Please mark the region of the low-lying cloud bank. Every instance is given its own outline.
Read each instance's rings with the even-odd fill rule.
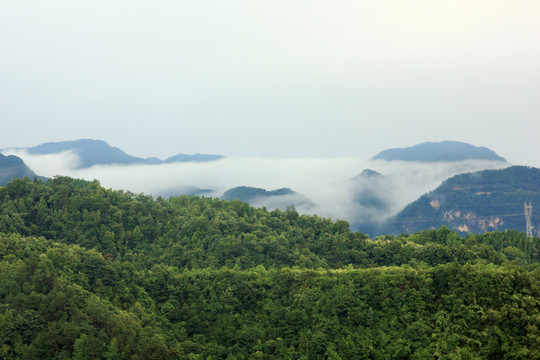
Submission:
[[[217,197],[230,188],[238,186],[250,186],[270,190],[287,187],[304,196],[316,205],[297,208],[300,212],[317,214],[321,216],[347,220],[352,223],[379,222],[394,214],[423,194],[437,187],[443,180],[456,174],[486,169],[497,169],[509,166],[506,162],[478,161],[428,163],[340,158],[321,159],[307,158],[280,159],[266,158],[226,158],[215,162],[161,164],[157,165],[122,165],[96,166],[85,169],[77,169],[78,159],[76,153],[68,152],[52,155],[30,155],[21,151],[5,151],[4,153],[20,156],[30,168],[40,175],[50,177],[61,175],[90,180],[97,179],[104,187],[160,196],[178,195],[193,192],[194,188],[211,189],[204,195]],[[286,196],[262,200],[255,205],[285,208],[295,198]],[[355,178],[365,169],[372,169],[382,174],[385,178]]]

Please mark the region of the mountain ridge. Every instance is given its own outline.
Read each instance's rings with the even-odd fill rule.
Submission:
[[[502,161],[506,162],[506,160],[487,147],[479,147],[467,143],[456,141],[443,141],[441,142],[426,142],[403,148],[393,148],[382,151],[373,157],[372,160],[380,160],[393,161],[397,160],[406,161],[435,162],[441,161],[448,162],[470,160],[479,160]]]
[[[119,164],[123,165],[138,164],[143,164],[156,165],[168,163],[185,162],[201,162],[216,161],[225,157],[223,155],[209,154],[185,154],[181,153],[171,156],[165,160],[154,157],[142,158],[130,155],[119,148],[109,145],[106,141],[95,139],[80,139],[76,140],[71,140],[55,142],[47,142],[36,146],[23,148],[14,148],[17,150],[22,150],[34,155],[43,155],[54,154],[69,151],[73,151],[79,156],[80,162],[77,167],[81,169],[91,167],[95,165],[106,165]]]

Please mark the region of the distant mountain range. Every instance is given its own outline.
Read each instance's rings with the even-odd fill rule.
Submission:
[[[379,228],[378,232],[395,234],[403,232],[411,233],[420,229],[438,228],[443,225],[463,233],[480,233],[488,231],[518,230],[525,231],[524,202],[531,203],[539,207],[536,212],[540,212],[540,169],[521,166],[514,166],[499,170],[488,170],[458,175],[446,180],[436,189],[422,196],[416,201],[410,204]],[[540,235],[540,217],[533,212],[534,234]]]
[[[4,186],[10,181],[15,178],[22,178],[27,177],[32,179],[37,176],[24,162],[21,158],[13,155],[6,156],[0,153],[0,186]]]
[[[385,150],[373,157],[373,160],[381,160],[392,161],[396,160],[407,161],[430,162],[451,162],[469,160],[475,160],[506,161],[504,158],[498,155],[493,151],[485,147],[477,147],[466,143],[453,141],[444,141],[442,142],[427,142],[404,148],[396,148]]]
[[[111,146],[104,141],[88,139],[45,143],[34,147],[24,148],[20,150],[26,150],[29,154],[40,155],[54,154],[69,151],[75,152],[80,158],[79,168],[87,168],[96,165],[123,164],[146,163],[145,159],[138,158],[127,154],[118,148]]]
[[[32,154],[38,154],[42,155],[59,153],[69,151],[75,152],[80,158],[79,168],[88,168],[95,165],[128,164],[158,164],[180,162],[201,162],[216,161],[224,158],[224,155],[208,154],[178,154],[163,160],[155,157],[143,158],[133,156],[116,147],[110,146],[106,141],[90,139],[75,140],[43,143],[37,146],[24,148],[16,148],[16,150],[22,150]],[[392,161],[396,160],[407,161],[432,162],[443,161],[447,162],[451,161],[455,162],[467,160],[507,161],[488,148],[474,146],[466,143],[453,141],[444,141],[442,142],[428,142],[404,148],[396,148],[385,150],[374,156],[372,160],[381,160]]]
[[[141,158],[129,155],[117,147],[113,147],[104,141],[100,140],[86,139],[77,140],[45,143],[34,147],[22,148],[17,148],[17,150],[22,150],[26,151],[30,154],[37,154],[41,155],[54,154],[69,151],[75,152],[79,157],[80,160],[78,168],[88,168],[97,165],[105,165],[120,164],[124,165],[137,164],[156,164],[180,162],[196,162],[215,161],[225,157],[221,155],[205,154],[195,154],[191,155],[183,154],[178,154],[170,157],[163,161],[155,157],[147,158]]]

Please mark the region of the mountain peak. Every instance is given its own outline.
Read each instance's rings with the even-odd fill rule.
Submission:
[[[384,178],[384,175],[374,170],[370,169],[364,169],[361,173],[353,178],[353,180],[368,179],[380,179]]]

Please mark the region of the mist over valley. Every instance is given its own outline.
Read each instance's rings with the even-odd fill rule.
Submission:
[[[446,179],[457,174],[487,169],[501,169],[510,165],[503,158],[487,159],[455,158],[451,161],[432,161],[398,160],[366,159],[352,157],[334,158],[279,158],[214,156],[209,158],[200,157],[195,161],[186,154],[179,162],[155,160],[150,162],[134,162],[132,157],[108,145],[100,158],[96,158],[94,153],[76,148],[64,151],[61,145],[47,146],[57,150],[39,154],[35,149],[3,149],[4,154],[19,156],[36,174],[50,178],[60,175],[89,180],[98,179],[103,187],[164,197],[183,195],[195,195],[211,197],[222,197],[233,189],[241,187],[259,190],[248,198],[225,196],[229,200],[237,198],[257,207],[265,207],[269,210],[294,206],[299,213],[314,214],[324,217],[347,220],[353,228],[373,233],[377,226],[425,193],[434,189]],[[103,144],[96,141],[87,141],[83,144],[99,145],[103,150]],[[118,159],[127,159],[127,163],[117,164]],[[451,143],[462,150],[463,143]],[[107,159],[107,151],[111,151],[115,155]],[[469,152],[476,149],[470,145],[466,145]],[[279,189],[289,189],[284,192],[275,191]],[[443,146],[448,148],[448,141]]]

